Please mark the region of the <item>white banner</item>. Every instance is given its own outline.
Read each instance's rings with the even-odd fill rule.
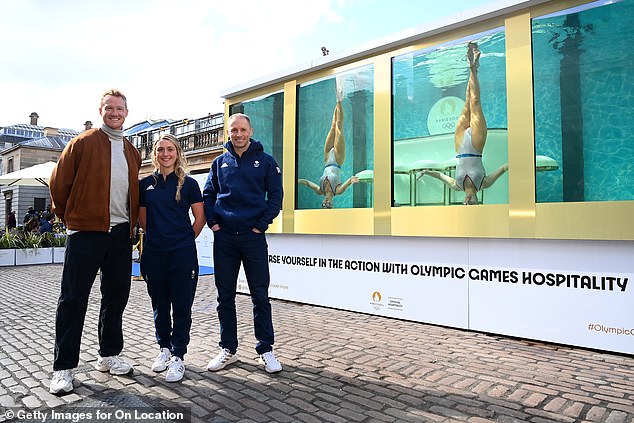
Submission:
[[[196,239],[196,244],[199,266],[213,267],[213,231],[205,224],[200,234]],[[195,175],[189,175],[198,182],[202,194],[208,174],[197,174]],[[190,218],[193,222],[194,219],[190,209]]]
[[[630,284],[634,270],[634,242],[482,239],[290,235],[268,234],[271,275],[270,297],[300,302],[448,326],[618,352],[634,353],[634,287]],[[239,281],[239,291],[247,293],[248,288],[242,272]]]

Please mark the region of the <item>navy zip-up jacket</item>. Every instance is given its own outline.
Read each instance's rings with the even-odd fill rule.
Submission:
[[[265,152],[261,143],[251,138],[249,147],[240,157],[235,153],[231,141],[226,142],[224,147],[228,150],[213,161],[203,192],[204,205],[207,224],[210,228],[217,223],[222,229],[231,233],[238,234],[250,232],[254,227],[264,233],[281,210],[283,194],[281,171],[274,158]]]

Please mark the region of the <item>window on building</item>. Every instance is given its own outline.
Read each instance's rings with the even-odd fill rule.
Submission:
[[[46,198],[43,198],[35,197],[33,201],[34,201],[34,209],[39,212],[45,211],[46,205]]]

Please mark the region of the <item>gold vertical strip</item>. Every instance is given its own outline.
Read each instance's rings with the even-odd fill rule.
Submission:
[[[509,236],[520,238],[524,237],[533,238],[535,234],[535,192],[533,90],[531,44],[531,23],[529,10],[525,10],[521,13],[507,18],[505,22],[506,28],[507,52],[506,59],[508,126],[509,189]]]
[[[391,127],[391,54],[385,54],[376,57],[375,63],[374,88],[374,214],[374,235],[391,235],[391,189],[392,171],[391,158],[392,154]]]
[[[226,124],[228,121],[229,113],[231,104],[234,102],[230,102],[227,98],[224,103],[224,111],[223,128],[224,134],[226,137],[226,141],[229,141],[229,137],[227,136],[226,131],[227,129]]]
[[[295,174],[296,152],[296,102],[297,92],[295,79],[284,84],[283,153],[283,183],[284,195],[282,207],[282,233],[294,233],[294,217],[296,182]]]

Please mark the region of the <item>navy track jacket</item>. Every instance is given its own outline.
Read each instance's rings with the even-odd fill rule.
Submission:
[[[228,150],[213,161],[203,192],[204,205],[207,224],[210,228],[217,223],[222,229],[231,233],[238,234],[250,232],[254,227],[264,233],[281,210],[283,194],[281,171],[274,158],[265,152],[261,143],[251,138],[249,148],[240,157],[235,153],[231,141],[226,142],[224,147]]]

